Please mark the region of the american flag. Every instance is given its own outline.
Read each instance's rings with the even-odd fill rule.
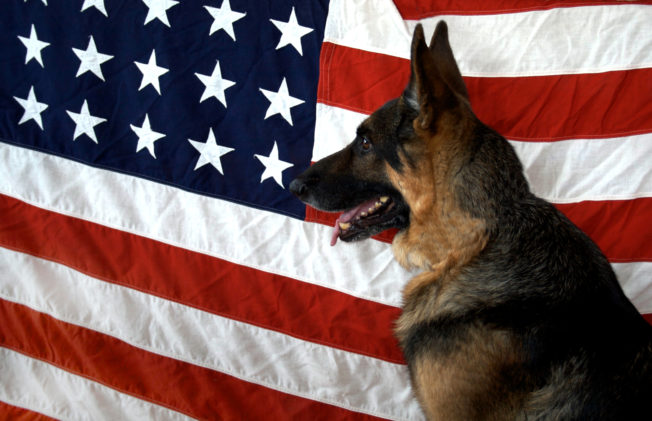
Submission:
[[[409,45],[413,28],[421,21],[428,37],[440,19],[447,20],[452,45],[477,115],[511,141],[522,160],[534,192],[555,204],[596,241],[612,263],[625,292],[650,322],[652,310],[652,1],[442,0],[309,0],[3,0],[0,4],[0,419],[372,419],[423,420],[410,388],[405,365],[391,328],[400,311],[400,289],[411,276],[392,259],[389,233],[370,241],[329,247],[331,216],[305,207],[287,191],[288,183],[308,165],[349,143],[359,122],[377,107],[401,93],[409,76]]]

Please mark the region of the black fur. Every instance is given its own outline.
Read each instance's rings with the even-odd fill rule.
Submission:
[[[435,137],[445,120],[461,136],[459,149],[451,164],[455,170],[449,181],[449,189],[462,214],[483,222],[485,244],[467,261],[421,285],[406,298],[402,318],[407,321],[399,337],[420,400],[436,419],[468,419],[468,413],[478,418],[532,420],[652,420],[652,329],[624,294],[611,267],[599,248],[555,207],[531,193],[516,152],[504,138],[478,120],[469,109],[468,95],[448,43],[446,25],[440,22],[427,52],[421,27],[416,28],[412,51],[412,76],[403,96],[384,105],[361,124],[354,142],[341,151],[318,162],[291,183],[290,189],[304,202],[327,211],[346,210],[374,197],[388,194],[396,205],[396,216],[383,225],[363,231],[349,240],[359,240],[390,226],[411,230],[411,207],[387,175],[388,167],[399,173],[416,168],[421,159],[430,159],[417,145],[427,141],[422,133]],[[484,391],[475,400],[460,395],[465,407],[444,414],[429,406],[429,391],[420,379],[422,367],[415,364],[424,359],[446,361],[485,332],[503,332],[515,346],[516,362],[501,362],[498,355],[493,378],[497,388]],[[473,376],[473,363],[459,366],[460,376]],[[444,390],[437,383],[437,373],[432,373],[433,390]],[[445,291],[446,301],[438,301]]]

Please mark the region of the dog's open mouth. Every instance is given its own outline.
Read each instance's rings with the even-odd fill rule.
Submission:
[[[394,226],[399,227],[398,220],[402,219],[400,207],[396,203],[390,196],[381,196],[376,198],[362,203],[356,207],[342,213],[336,221],[333,230],[331,240],[331,246],[334,246],[339,238],[345,241],[354,241],[366,238]]]

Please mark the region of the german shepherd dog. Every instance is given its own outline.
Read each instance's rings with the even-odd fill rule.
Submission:
[[[403,309],[395,330],[407,362],[414,392],[429,420],[619,420],[652,419],[652,329],[625,296],[607,260],[594,243],[554,207],[530,192],[521,164],[509,142],[478,120],[472,111],[465,86],[449,44],[447,25],[440,21],[428,47],[420,24],[415,30],[411,47],[411,78],[402,96],[388,102],[359,125],[355,139],[346,148],[315,163],[291,183],[290,190],[306,204],[325,211],[344,211],[336,223],[332,241],[360,241],[391,227],[400,228],[392,243],[394,256],[403,267],[423,270],[403,288]]]

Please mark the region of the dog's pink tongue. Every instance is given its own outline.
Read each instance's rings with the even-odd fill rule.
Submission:
[[[346,222],[350,219],[350,215],[352,211],[352,210],[345,212],[338,217],[335,222],[333,227],[330,245],[333,246],[337,243],[341,229],[339,225],[340,222]],[[348,217],[349,219],[346,218]]]
[[[338,221],[336,221],[332,231],[332,235],[331,239],[330,246],[334,246],[337,242],[339,236],[340,230],[338,219]]]
[[[362,203],[356,207],[345,212],[340,215],[335,222],[332,232],[331,240],[330,245],[334,246],[337,242],[341,229],[339,225],[340,222],[348,222],[354,218],[358,214],[364,210],[368,209],[376,201],[375,199]]]

